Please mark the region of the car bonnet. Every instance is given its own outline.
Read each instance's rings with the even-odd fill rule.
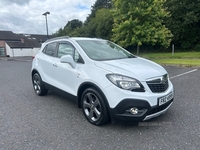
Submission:
[[[104,61],[95,61],[95,64],[96,66],[109,71],[115,74],[118,74],[131,77],[136,79],[142,82],[143,81],[145,81],[149,79],[161,76],[167,73],[165,69],[161,66],[151,61],[142,58],[136,57],[138,58],[131,58],[114,60]]]

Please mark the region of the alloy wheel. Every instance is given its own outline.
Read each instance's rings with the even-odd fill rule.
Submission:
[[[90,92],[86,94],[85,95],[83,99],[83,109],[85,114],[88,119],[94,122],[98,121],[100,118],[102,113],[101,104],[97,96],[94,94]]]
[[[38,75],[37,74],[33,76],[33,86],[36,93],[37,94],[39,95],[41,92],[41,85],[40,87],[41,82],[40,84],[40,79]]]

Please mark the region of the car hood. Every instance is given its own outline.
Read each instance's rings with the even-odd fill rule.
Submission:
[[[145,81],[148,79],[158,77],[163,75],[167,73],[165,69],[159,65],[151,61],[138,57],[136,58],[120,59],[116,60],[102,61],[95,61],[95,65],[100,68],[104,69],[112,73],[119,74],[131,77],[141,81]]]

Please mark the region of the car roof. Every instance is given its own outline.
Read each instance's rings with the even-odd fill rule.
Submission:
[[[73,37],[70,39],[77,40],[104,40],[99,38],[95,38],[83,37]]]
[[[102,40],[104,39],[96,38],[82,37],[74,37],[64,36],[60,36],[62,37],[58,37],[50,39],[44,42],[47,43],[54,41],[65,40],[76,40],[74,41],[79,40]]]

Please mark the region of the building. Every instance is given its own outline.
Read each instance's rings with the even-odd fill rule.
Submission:
[[[37,53],[41,46],[41,44],[47,40],[47,36],[46,35],[28,34],[18,34],[14,33],[11,31],[0,31],[0,56],[14,57],[21,56],[33,56]],[[53,36],[48,36],[51,38],[53,38]]]

